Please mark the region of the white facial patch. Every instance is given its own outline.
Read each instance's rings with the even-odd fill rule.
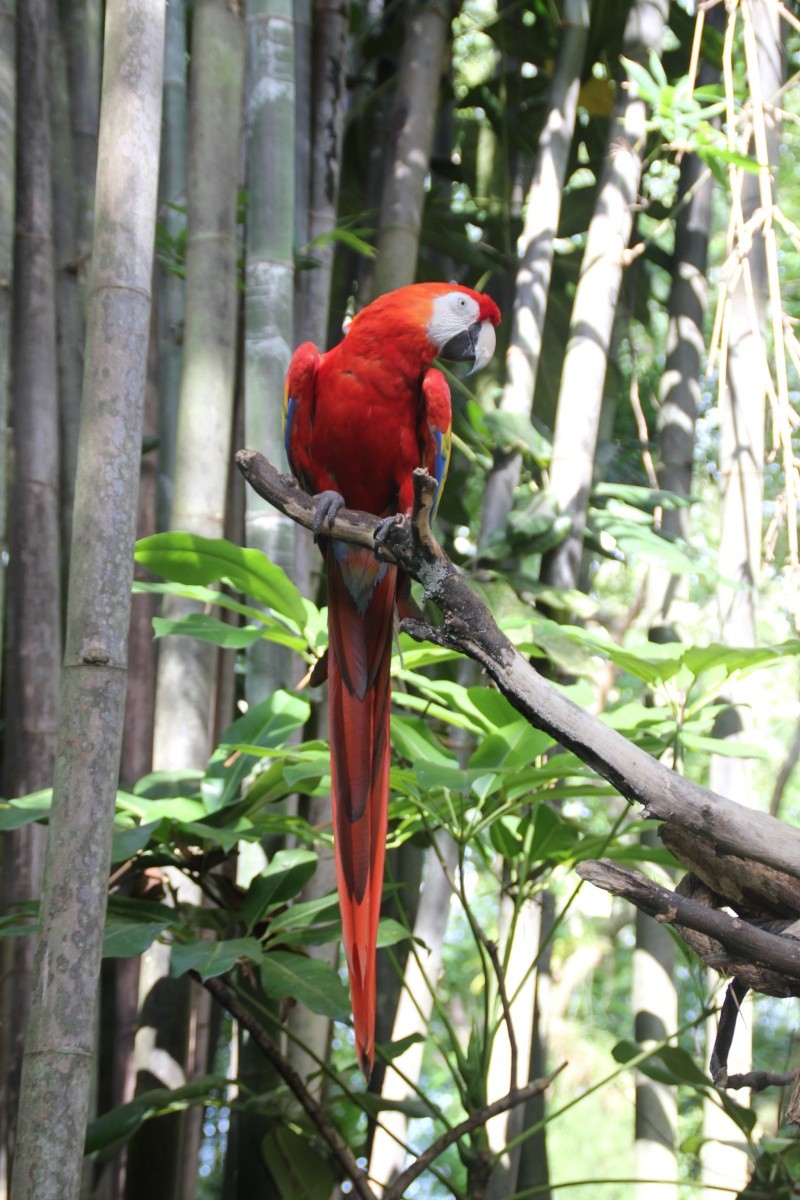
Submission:
[[[440,350],[454,337],[467,330],[479,320],[479,305],[472,297],[460,292],[452,292],[436,297],[433,303],[433,315],[427,329],[429,340]]]

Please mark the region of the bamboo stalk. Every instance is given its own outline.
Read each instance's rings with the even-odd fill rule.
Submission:
[[[94,1042],[94,1019],[107,890],[126,675],[126,651],[150,306],[150,284],[155,216],[163,47],[163,6],[148,0],[110,0],[107,12],[100,164],[96,197],[97,233],[92,269],[76,507],[58,749],[30,1020],[24,1062],[12,1200],[76,1200],[79,1191]]]
[[[527,195],[524,225],[519,244],[511,334],[506,355],[506,379],[500,404],[500,411],[530,416],[534,398],[554,252],[553,243],[558,227],[569,153],[573,136],[591,12],[591,0],[569,0],[565,7],[559,50],[548,99],[548,111],[540,138],[533,178]],[[479,544],[483,547],[490,536],[502,527],[513,505],[514,493],[520,479],[522,462],[519,452],[496,459],[489,477],[483,503]]]
[[[286,463],[282,427],[283,382],[289,363],[293,339],[294,266],[294,194],[295,86],[294,31],[291,0],[259,0],[249,6],[247,21],[247,164],[248,206],[245,279],[244,386],[246,443],[261,447],[272,461]],[[248,489],[245,502],[246,543],[261,550],[268,558],[291,573],[294,559],[294,525]],[[290,655],[263,641],[250,648],[246,684],[248,700],[255,703],[289,683]]]
[[[371,299],[391,289],[411,283],[415,277],[425,192],[425,178],[429,168],[444,61],[451,41],[450,6],[430,0],[412,11],[405,27],[405,36],[397,77],[393,127],[397,131],[394,147],[386,157],[378,239],[378,253],[372,278]]]
[[[238,303],[236,272],[236,205],[239,167],[244,48],[242,22],[224,0],[203,0],[196,6],[193,30],[188,193],[188,231],[186,265],[186,303],[174,486],[170,527],[213,537],[223,536],[234,392]],[[210,749],[217,657],[215,648],[190,639],[170,638],[160,646],[154,741],[154,769],[205,766]],[[174,617],[192,605],[170,598],[163,615]]]
[[[562,512],[570,517],[572,524],[566,539],[543,559],[542,578],[551,585],[567,591],[577,585],[612,333],[621,284],[625,253],[632,229],[634,207],[637,197],[645,135],[646,109],[644,101],[620,87],[612,118],[609,138],[594,211],[588,232],[574,303],[559,392],[550,469],[550,489]],[[630,11],[623,41],[623,53],[634,61],[645,62],[650,51],[659,53],[667,15],[666,0],[636,0]]]

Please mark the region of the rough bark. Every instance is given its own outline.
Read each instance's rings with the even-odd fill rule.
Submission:
[[[19,1129],[12,1190],[12,1200],[74,1200],[78,1196],[93,1053],[95,1002],[100,961],[122,726],[133,545],[147,354],[161,100],[163,9],[137,0],[112,0],[107,13],[101,165],[96,195],[97,235],[93,260],[76,506],[58,750],[30,1018],[23,1071]]]
[[[559,50],[548,98],[548,110],[540,138],[533,177],[526,199],[525,218],[519,244],[511,333],[506,358],[506,379],[500,404],[501,412],[531,416],[554,253],[553,244],[558,228],[563,191],[574,128],[591,12],[591,0],[566,0]],[[503,526],[513,504],[515,490],[520,480],[522,459],[518,451],[497,457],[488,479],[482,510],[480,545]]]
[[[573,305],[569,337],[560,385],[548,486],[561,511],[572,520],[566,539],[545,557],[541,576],[551,585],[565,591],[575,587],[578,578],[609,353],[626,252],[631,233],[644,149],[646,109],[643,101],[621,86],[612,116],[609,140]],[[636,0],[628,15],[622,51],[631,60],[646,63],[649,52],[659,53],[667,16],[667,0]]]

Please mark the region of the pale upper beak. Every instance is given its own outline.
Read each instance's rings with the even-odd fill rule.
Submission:
[[[494,327],[490,321],[484,320],[480,325],[475,345],[474,363],[470,374],[481,370],[492,358],[496,345],[496,336]]]
[[[448,341],[440,350],[441,357],[453,361],[472,361],[471,374],[485,366],[493,355],[496,343],[495,329],[489,320],[475,322],[467,329],[462,330]]]

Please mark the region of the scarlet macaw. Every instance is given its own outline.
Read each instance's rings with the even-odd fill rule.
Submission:
[[[286,451],[292,471],[305,490],[320,497],[314,526],[317,535],[343,504],[390,520],[413,509],[413,471],[422,465],[437,482],[436,504],[448,470],[451,432],[450,392],[444,376],[431,365],[437,356],[482,367],[492,356],[500,313],[493,299],[455,284],[425,283],[405,287],[380,297],[354,317],[341,343],[322,355],[310,341],[297,348],[288,369],[284,398],[284,428]],[[379,562],[371,551],[330,538],[322,538],[328,581],[329,629],[328,665],[333,823],[343,940],[348,964],[358,1062],[368,1080],[373,1065],[376,994],[376,944],[382,888],[388,806],[390,754],[389,732],[391,647],[396,597],[405,580],[395,566]]]

